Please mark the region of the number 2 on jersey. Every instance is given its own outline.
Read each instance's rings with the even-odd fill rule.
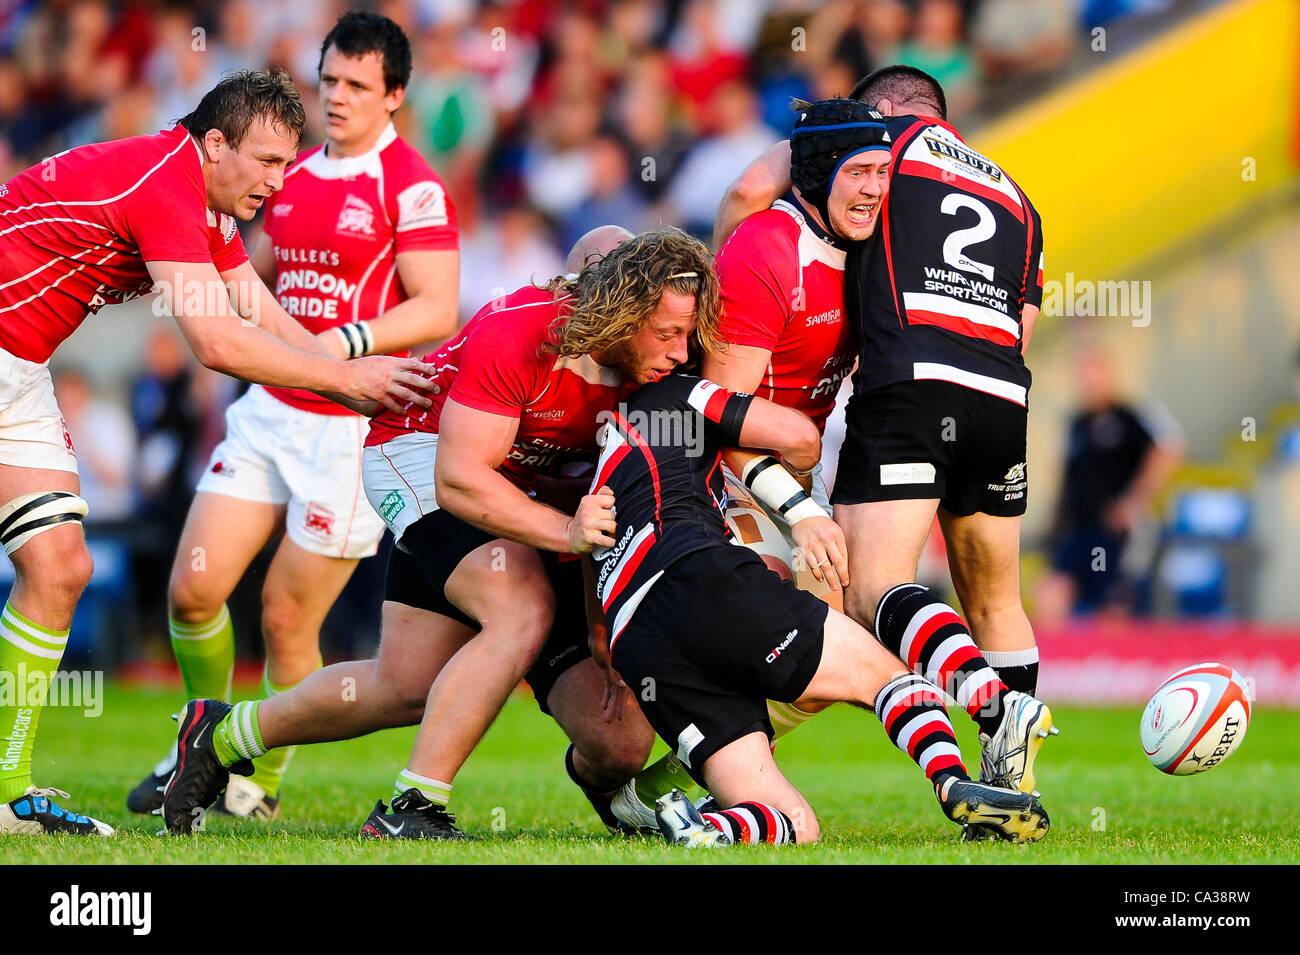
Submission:
[[[956,215],[960,209],[967,208],[976,212],[980,220],[973,227],[952,231],[944,241],[942,251],[944,261],[955,269],[979,274],[991,282],[994,274],[993,266],[975,260],[967,256],[964,251],[967,246],[983,242],[992,237],[996,231],[996,224],[993,214],[984,203],[964,193],[950,193],[942,200],[940,211],[946,215]]]

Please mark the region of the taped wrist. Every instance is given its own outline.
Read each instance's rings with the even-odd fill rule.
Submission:
[[[344,342],[348,359],[369,355],[374,349],[373,335],[366,320],[355,323],[342,325],[336,327]]]
[[[778,513],[791,525],[808,517],[827,516],[825,512],[803,489],[794,478],[776,459],[769,455],[753,459],[744,466],[741,477],[744,484],[759,500]]]

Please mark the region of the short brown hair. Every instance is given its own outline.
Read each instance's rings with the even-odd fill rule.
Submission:
[[[288,73],[282,70],[271,73],[243,69],[224,78],[202,98],[195,110],[177,122],[199,140],[211,129],[218,129],[232,149],[238,149],[255,119],[264,117],[277,132],[288,132],[300,141],[306,121],[305,111],[300,95]]]
[[[624,241],[607,254],[591,262],[574,278],[555,278],[546,287],[558,296],[568,294],[574,296],[573,304],[564,310],[556,325],[557,340],[547,348],[563,356],[576,357],[607,349],[631,340],[659,306],[664,289],[695,297],[696,328],[692,336],[692,351],[715,353],[721,349],[719,284],[708,249],[698,240],[678,228],[669,227],[641,233]]]

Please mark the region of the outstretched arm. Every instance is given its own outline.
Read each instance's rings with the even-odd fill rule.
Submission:
[[[747,167],[728,189],[718,210],[713,237],[715,253],[745,218],[769,207],[790,189],[790,146],[788,140],[776,144]]]

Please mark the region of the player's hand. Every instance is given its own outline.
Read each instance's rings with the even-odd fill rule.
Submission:
[[[630,690],[616,671],[609,669],[606,673],[607,679],[602,698],[602,718],[605,723],[611,723],[616,720],[621,721],[623,717],[623,711],[631,695]]]
[[[570,552],[578,554],[588,554],[597,547],[612,547],[616,543],[614,535],[618,529],[614,511],[614,494],[608,486],[602,486],[596,493],[584,496],[579,503],[576,513],[569,521],[566,532]]]
[[[349,357],[343,337],[335,328],[331,327],[320,332],[315,335],[316,340],[326,355],[337,360],[345,360]]]
[[[411,404],[421,408],[431,407],[432,401],[428,395],[437,395],[441,388],[431,380],[435,367],[412,358],[397,358],[389,356],[371,356],[349,360],[341,365],[344,386],[338,389],[342,395],[366,401],[378,401],[391,411],[401,413]]]
[[[846,555],[847,549],[842,529],[829,517],[809,517],[795,523],[791,529],[791,535],[814,578],[829,585],[833,591],[849,586],[849,573]]]

